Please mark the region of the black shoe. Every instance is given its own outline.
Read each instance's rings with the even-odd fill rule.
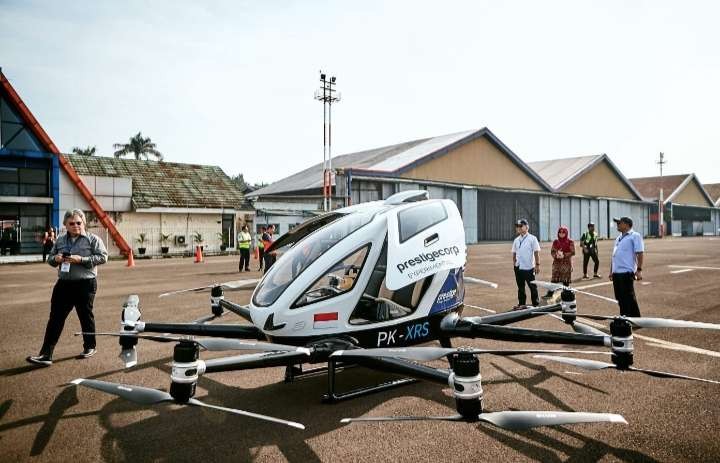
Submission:
[[[97,351],[95,348],[91,348],[89,349],[84,349],[82,353],[79,356],[79,358],[89,358],[95,355]]]
[[[48,355],[40,354],[42,355],[34,356],[30,356],[26,358],[26,361],[33,364],[37,365],[46,366],[51,366],[52,364],[52,357]]]
[[[246,268],[245,270],[246,272],[250,272],[252,270],[250,268]]]

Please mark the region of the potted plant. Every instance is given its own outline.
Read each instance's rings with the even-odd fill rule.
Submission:
[[[163,255],[167,255],[169,251],[169,247],[168,244],[170,241],[171,234],[166,234],[160,233],[161,251]]]
[[[196,231],[192,234],[193,242],[194,242],[196,246],[200,246],[201,252],[205,252],[204,251],[202,244],[204,240],[204,239],[201,233]]]
[[[145,254],[146,250],[145,246],[146,240],[146,234],[144,233],[140,233],[136,239],[139,245],[138,248],[138,252],[141,256]]]
[[[223,233],[218,232],[217,235],[221,241],[220,249],[223,253],[227,249],[229,241],[228,233],[224,231]]]

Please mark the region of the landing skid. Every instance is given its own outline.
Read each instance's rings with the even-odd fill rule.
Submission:
[[[338,392],[336,388],[336,383],[335,378],[337,372],[354,365],[344,365],[340,362],[330,359],[326,368],[328,380],[328,392],[322,398],[322,402],[328,404],[332,404],[384,391],[405,385],[417,382],[419,380],[412,378],[404,378],[388,381],[372,386],[362,387],[343,392]]]

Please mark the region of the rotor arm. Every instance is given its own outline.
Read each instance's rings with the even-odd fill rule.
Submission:
[[[221,299],[219,302],[220,306],[225,309],[236,314],[246,320],[252,322],[252,318],[251,317],[249,308],[246,306],[240,305],[224,299]]]
[[[310,350],[299,347],[297,351],[248,354],[235,356],[211,359],[205,361],[205,373],[242,370],[268,367],[287,366],[295,364],[307,362],[309,358]]]
[[[135,329],[140,332],[149,332],[179,334],[184,335],[235,338],[265,340],[265,336],[259,328],[249,325],[243,325],[223,324],[211,325],[188,323],[151,323],[137,322]]]
[[[554,331],[550,331],[524,328],[500,326],[480,323],[474,318],[464,318],[447,316],[442,322],[440,328],[443,336],[452,337],[482,338],[507,341],[549,343],[603,346],[611,346],[611,336]]]
[[[510,311],[506,312],[477,317],[469,317],[465,319],[471,319],[476,323],[481,324],[500,325],[504,325],[536,317],[548,313],[559,311],[562,309],[562,305],[559,303],[542,307],[530,307],[526,309]]]

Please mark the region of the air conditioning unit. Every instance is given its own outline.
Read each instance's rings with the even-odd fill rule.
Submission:
[[[183,235],[176,235],[175,238],[175,244],[178,246],[185,246],[186,244],[186,237]]]

